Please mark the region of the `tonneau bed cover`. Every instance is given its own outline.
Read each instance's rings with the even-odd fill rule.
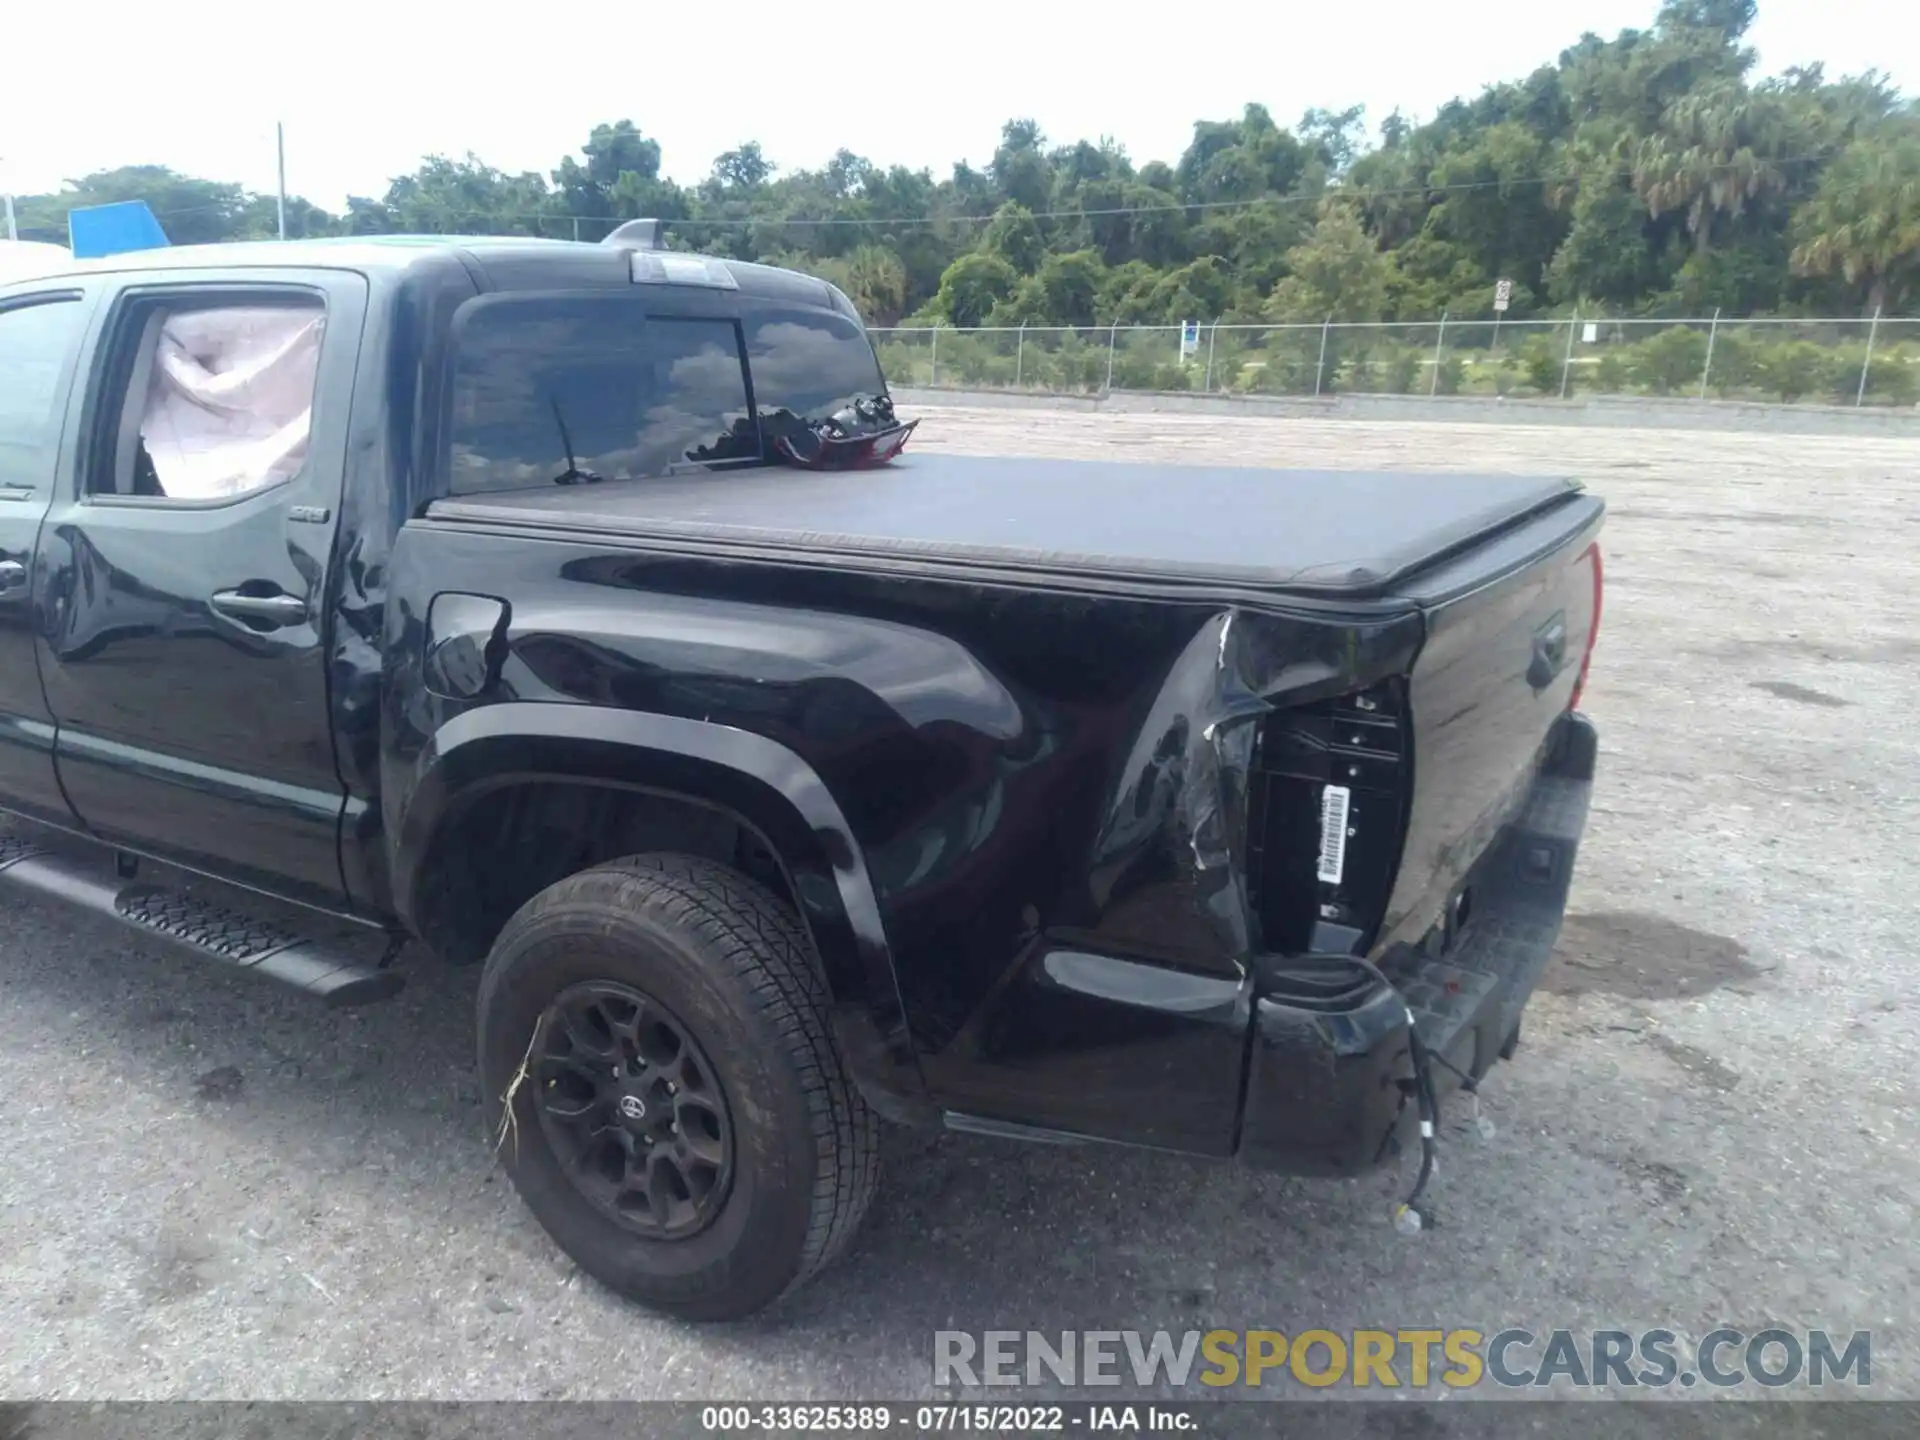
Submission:
[[[648,539],[696,548],[843,555],[1160,583],[1196,583],[1355,599],[1387,594],[1402,579],[1518,522],[1568,502],[1581,488],[1575,480],[1526,476],[1293,470],[1162,465],[921,453],[877,470],[830,473],[768,468],[470,495],[438,501],[428,510],[431,519]]]

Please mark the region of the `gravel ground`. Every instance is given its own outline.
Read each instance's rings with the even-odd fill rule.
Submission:
[[[330,1015],[43,905],[0,902],[0,1396],[54,1398],[715,1397],[855,1399],[927,1393],[934,1329],[1448,1326],[1666,1326],[1696,1338],[1718,1324],[1872,1329],[1875,1391],[1920,1398],[1913,1116],[1920,1107],[1920,985],[1913,962],[1920,820],[1914,591],[1920,586],[1920,441],[927,409],[919,447],[1371,467],[1577,472],[1610,501],[1607,614],[1589,703],[1604,735],[1603,770],[1561,954],[1530,1011],[1526,1045],[1487,1087],[1494,1135],[1449,1135],[1435,1195],[1444,1227],[1409,1241],[1385,1223],[1403,1175],[1311,1183],[1153,1155],[894,1132],[882,1194],[852,1257],[770,1315],[733,1327],[685,1328],[623,1305],[574,1273],[490,1168],[470,1062],[473,976],[418,963],[402,999],[362,1013]]]

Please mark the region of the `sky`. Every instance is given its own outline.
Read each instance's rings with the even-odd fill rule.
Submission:
[[[505,170],[551,171],[600,122],[629,118],[663,146],[663,170],[683,183],[702,179],[716,154],[754,138],[780,168],[817,167],[844,145],[878,162],[946,172],[955,160],[985,163],[1007,118],[1032,116],[1054,142],[1113,136],[1136,161],[1177,159],[1198,118],[1229,118],[1256,100],[1289,125],[1307,108],[1365,104],[1372,124],[1397,107],[1417,119],[1492,82],[1521,77],[1590,30],[1606,36],[1651,24],[1659,0],[1372,0],[1363,6],[1274,4],[1272,0],[1068,5],[1056,0],[966,0],[963,5],[611,3],[607,0],[456,6],[407,0],[336,0],[299,7],[248,0],[102,0],[89,6],[22,0],[0,9],[0,38],[10,59],[0,83],[0,188],[33,194],[95,169],[150,162],[270,194],[275,186],[275,121],[285,124],[287,190],[336,211],[349,193],[376,196],[428,153],[473,154]],[[1763,74],[1822,60],[1830,77],[1879,67],[1910,95],[1920,88],[1920,7],[1909,0],[1763,0],[1751,35]]]

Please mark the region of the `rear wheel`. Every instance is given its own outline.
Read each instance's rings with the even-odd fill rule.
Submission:
[[[812,1276],[845,1248],[872,1196],[878,1173],[878,1123],[847,1077],[828,1036],[826,987],[799,921],[770,891],[723,865],[693,857],[650,855],[622,860],[568,877],[530,900],[503,929],[488,960],[479,991],[479,1058],[497,1150],[524,1201],[561,1247],[595,1278],[638,1301],[687,1318],[724,1320],[757,1311]]]

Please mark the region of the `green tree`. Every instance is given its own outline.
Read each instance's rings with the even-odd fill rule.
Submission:
[[[1293,202],[1305,197],[1268,197],[1272,202],[1209,212],[1191,229],[1191,249],[1195,254],[1220,258],[1227,263],[1241,292],[1248,292],[1255,305],[1286,272],[1286,252],[1301,241],[1311,229],[1314,217],[1311,205]]]
[[[1569,230],[1548,267],[1546,282],[1549,295],[1560,303],[1595,300],[1625,308],[1663,286],[1670,272],[1653,242],[1645,208],[1625,181],[1602,176],[1580,187],[1572,205]]]
[[[1187,214],[1173,189],[1149,183],[1143,176],[1128,180],[1101,180],[1082,186],[1072,201],[1083,215],[1084,234],[1110,267],[1136,258],[1157,266],[1183,263],[1190,253]]]
[[[1815,195],[1793,216],[1793,265],[1804,275],[1838,275],[1864,296],[1866,308],[1874,310],[1903,305],[1920,284],[1920,123],[1896,134],[1876,133],[1855,140],[1844,149],[1822,177]]]
[[[1389,277],[1390,313],[1409,320],[1433,318],[1446,311],[1457,315],[1484,309],[1490,302],[1492,291],[1484,268],[1470,257],[1462,245],[1425,230],[1393,252],[1393,274]]]
[[[288,196],[286,202],[286,234],[289,239],[322,237],[346,233],[342,219],[298,196]],[[251,239],[276,239],[279,229],[279,206],[275,195],[250,195],[240,218],[241,236]]]
[[[907,303],[907,278],[905,268],[898,256],[884,247],[870,244],[861,246],[842,257],[814,258],[799,254],[783,258],[789,266],[826,280],[843,290],[868,325],[893,326],[905,312]]]
[[[1003,127],[1001,141],[995,152],[988,172],[1000,195],[1033,213],[1049,209],[1053,179],[1044,149],[1045,139],[1037,123],[1030,119],[1008,121]]]
[[[1043,323],[1087,327],[1100,323],[1098,311],[1101,292],[1106,280],[1106,267],[1096,250],[1082,250],[1047,256],[1034,278],[1042,304]]]
[[[648,217],[679,220],[689,212],[686,198],[679,187],[661,178],[661,148],[658,142],[645,137],[630,119],[594,126],[578,157],[565,156],[550,177],[556,189],[554,208],[568,217],[565,233],[571,237],[574,217],[579,217],[581,239],[597,240],[621,220]]]
[[[1698,386],[1702,380],[1707,352],[1707,337],[1696,330],[1675,326],[1634,345],[1630,361],[1632,375],[1636,382],[1657,395],[1668,395]]]
[[[1362,150],[1365,136],[1365,106],[1357,104],[1339,112],[1311,107],[1306,111],[1296,129],[1300,142],[1318,158],[1329,174],[1337,175],[1345,172]]]
[[[1311,235],[1287,253],[1288,276],[1275,286],[1265,309],[1268,317],[1277,321],[1373,321],[1385,314],[1394,270],[1390,258],[1382,252],[1361,225],[1356,205],[1346,198],[1330,198],[1323,204]]]
[[[1214,320],[1232,311],[1237,297],[1237,287],[1230,267],[1218,257],[1204,256],[1160,277],[1147,296],[1148,311],[1154,323],[1167,324]]]
[[[133,165],[95,172],[73,181],[54,194],[19,197],[15,221],[21,238],[67,244],[67,216],[72,209],[138,200],[147,203],[174,244],[198,244],[236,238],[245,233],[249,200],[241,186],[182,175],[162,165]]]
[[[796,266],[831,279],[876,323],[908,316],[1015,324],[1167,323],[1183,319],[1432,318],[1485,312],[1496,278],[1514,280],[1516,313],[1542,301],[1631,315],[1805,313],[1914,303],[1920,111],[1877,72],[1831,80],[1816,63],[1753,80],[1753,0],[1648,0],[1660,6],[1649,27],[1582,37],[1548,64],[1444,104],[1423,124],[1390,114],[1369,153],[1358,110],[1309,110],[1290,131],[1260,104],[1198,123],[1180,156],[1136,162],[1107,136],[1053,143],[1030,118],[1007,122],[985,166],[884,167],[845,147],[817,168],[776,169],[755,141],[721,153],[692,188],[668,179],[660,146],[627,118],[599,125],[548,174],[504,173],[477,157],[435,156],[332,213],[290,195],[287,233],[510,232],[596,240],[624,218],[666,219],[671,245]],[[148,166],[101,172],[18,202],[23,235],[60,241],[72,206],[142,198],[177,242],[274,235],[278,202],[235,185]],[[1221,361],[1264,388],[1396,384],[1404,360],[1366,337],[1336,337],[1323,368],[1314,352]],[[1615,353],[1606,381],[1628,383],[1628,358]],[[1886,370],[1890,395],[1909,370]]]
[[[774,167],[765,157],[758,141],[749,141],[737,148],[724,152],[714,160],[710,180],[719,190],[732,194],[755,191],[764,186],[773,175]]]
[[[1706,255],[1721,221],[1737,222],[1750,204],[1785,188],[1788,178],[1782,161],[1794,148],[1792,130],[1779,103],[1728,82],[1684,96],[1667,108],[1660,129],[1641,140],[1633,160],[1634,187],[1652,216],[1680,213],[1697,255]]]
[[[1046,251],[1046,245],[1033,214],[1018,202],[1009,201],[997,210],[985,230],[980,248],[986,253],[999,256],[1022,275],[1032,274],[1038,269]]]
[[[381,203],[394,229],[404,233],[435,234],[512,234],[539,235],[558,228],[546,183],[538,173],[506,174],[470,154],[458,161],[442,156],[430,156],[415,173],[394,179]]]
[[[1549,162],[1549,147],[1540,135],[1519,120],[1504,120],[1454,140],[1429,170],[1431,183],[1445,193],[1425,222],[1427,232],[1452,240],[1477,271],[1486,295],[1475,309],[1490,306],[1492,281],[1508,277],[1530,293],[1541,289],[1543,275],[1566,228],[1566,221],[1551,208],[1538,178]]]
[[[1238,120],[1196,122],[1193,139],[1172,172],[1172,186],[1180,197],[1194,203],[1229,203],[1294,192],[1302,180],[1315,153],[1296,136],[1280,128],[1264,106],[1249,103]],[[1353,136],[1336,123],[1340,116],[1328,119],[1328,143],[1350,145]],[[1161,183],[1143,170],[1141,180],[1157,185]],[[1314,111],[1308,115],[1325,117],[1326,112]]]
[[[996,305],[1011,296],[1020,277],[1012,265],[998,255],[974,251],[955,260],[942,275],[935,303],[939,313],[955,326],[968,327],[983,324]]]
[[[1142,260],[1136,259],[1108,269],[1099,305],[1100,314],[1108,324],[1141,325],[1161,323],[1152,297],[1164,273]]]

